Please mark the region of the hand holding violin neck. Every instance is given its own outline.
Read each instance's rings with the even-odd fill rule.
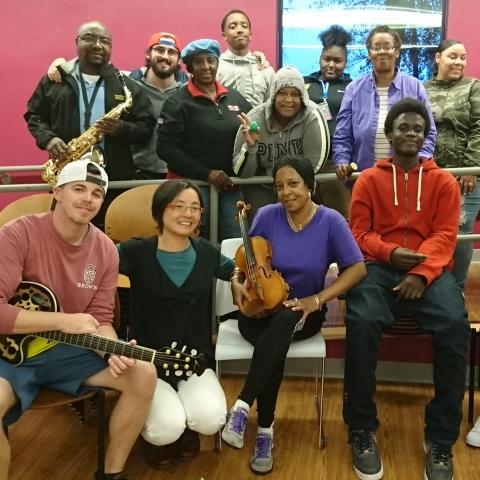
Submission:
[[[272,269],[270,262],[272,255],[272,250],[271,245],[265,238],[257,236],[250,238],[247,233],[249,229],[248,227],[247,214],[248,209],[242,201],[237,204],[239,211],[239,219],[242,235],[243,244],[238,249],[235,256],[236,264],[239,269],[238,278],[243,274],[246,281],[246,287],[251,300],[250,302],[246,301],[242,304],[242,309],[249,316],[254,317],[266,313],[270,313],[281,307],[283,303],[288,297],[288,285],[284,280],[280,273]]]

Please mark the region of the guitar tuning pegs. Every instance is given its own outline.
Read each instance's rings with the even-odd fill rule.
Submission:
[[[171,353],[172,353],[170,349],[166,349],[165,352],[167,355],[171,355]]]
[[[188,377],[192,376],[193,372],[189,370],[190,371],[188,371],[185,373],[187,377]]]
[[[178,370],[179,369],[179,365],[178,364],[174,364],[173,366],[174,370]]]
[[[176,370],[175,373],[176,376],[182,376],[183,374],[184,373],[180,370]]]
[[[196,349],[192,349],[191,352],[192,355],[195,356],[196,356],[198,352],[197,351]]]
[[[177,344],[177,342],[173,341],[175,342],[172,342],[171,346],[172,348],[176,348]]]
[[[187,347],[184,345],[181,350],[181,352],[185,352],[185,351]]]
[[[165,371],[165,375],[166,377],[170,376],[170,371],[168,370]]]

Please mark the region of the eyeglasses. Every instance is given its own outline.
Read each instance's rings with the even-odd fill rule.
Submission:
[[[384,53],[390,53],[397,49],[396,48],[395,46],[372,46],[374,47],[370,47],[369,50],[374,53],[379,53],[382,51],[386,52]]]
[[[175,212],[181,214],[183,214],[187,212],[189,209],[192,215],[197,215],[203,213],[205,209],[204,208],[197,205],[187,205],[183,203],[169,203],[168,206],[170,208]]]
[[[179,56],[179,52],[175,49],[166,47],[161,45],[153,46],[153,47],[150,49],[158,54],[162,55],[165,53],[170,56]]]
[[[112,40],[108,37],[100,37],[90,34],[86,34],[82,36],[78,36],[77,39],[79,39],[90,45],[96,44],[98,42],[103,46],[107,46],[107,47],[112,45]]]

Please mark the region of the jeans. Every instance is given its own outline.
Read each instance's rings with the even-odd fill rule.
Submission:
[[[239,328],[241,335],[254,346],[254,351],[245,383],[239,398],[250,405],[257,399],[258,419],[258,426],[266,428],[270,427],[274,419],[274,413],[279,390],[282,382],[286,357],[290,346],[295,325],[302,316],[302,312],[295,312],[283,307],[266,318],[258,319],[252,319],[239,314]],[[325,318],[326,308],[321,311],[313,312],[308,316],[302,329],[293,336],[293,341],[309,338],[316,334],[320,329]]]
[[[225,239],[242,237],[237,217],[237,201],[243,199],[240,190],[236,189],[234,190],[219,192],[218,231],[218,241],[220,242]],[[201,233],[203,237],[210,238],[210,187],[202,186],[200,190],[205,209],[202,219],[202,224]]]
[[[459,234],[469,234],[473,233],[475,222],[480,209],[480,182],[477,183],[471,195],[462,195],[464,202],[461,208],[461,222],[459,228]],[[473,246],[472,242],[463,242],[457,244],[454,253],[454,266],[452,272],[460,288],[464,289],[464,283],[467,277],[469,268],[473,253]]]
[[[368,276],[347,292],[345,373],[343,417],[351,429],[377,430],[379,424],[376,407],[373,399],[376,387],[375,371],[377,366],[378,352],[383,330],[392,324],[399,315],[413,315],[421,329],[432,336],[433,350],[433,375],[435,394],[425,409],[425,435],[431,442],[452,446],[458,437],[462,415],[462,403],[465,387],[467,355],[469,345],[470,331],[462,294],[450,272],[445,271],[425,289],[423,296],[418,300],[404,300],[397,302],[392,288],[398,284],[405,273],[392,266],[372,262],[367,265]]]

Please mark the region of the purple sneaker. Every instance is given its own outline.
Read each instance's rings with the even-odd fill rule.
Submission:
[[[273,468],[273,457],[272,453],[273,443],[273,436],[267,433],[257,433],[254,454],[250,461],[250,466],[253,471],[260,473],[266,473],[270,472]]]
[[[232,407],[228,414],[226,424],[222,432],[222,439],[227,443],[236,448],[242,448],[244,441],[244,433],[246,428],[248,417],[248,411],[244,408],[240,407],[234,410]]]

